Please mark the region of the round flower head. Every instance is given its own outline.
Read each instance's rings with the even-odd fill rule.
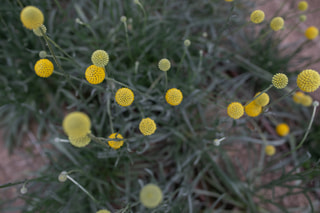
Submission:
[[[117,103],[121,106],[126,107],[126,106],[130,106],[134,100],[134,94],[131,89],[127,88],[121,88],[119,89],[118,89],[115,95],[115,99]]]
[[[28,190],[25,186],[24,184],[20,190],[21,195],[22,194],[26,194],[28,191]]]
[[[156,125],[154,121],[150,118],[145,118],[143,119],[142,119],[139,125],[139,129],[142,134],[146,136],[151,135],[156,131]]]
[[[288,83],[288,79],[286,75],[282,73],[278,73],[274,75],[272,79],[272,82],[273,86],[277,88],[278,89],[282,89],[286,87]]]
[[[44,17],[42,12],[37,7],[31,6],[27,6],[21,11],[20,16],[21,21],[26,28],[31,30],[40,27],[44,22]]]
[[[262,111],[262,107],[254,103],[256,102],[253,101],[251,102],[246,106],[245,105],[245,110],[246,114],[250,117],[255,117],[259,115],[260,115],[260,114]]]
[[[168,59],[164,58],[165,59],[161,59],[158,64],[159,69],[162,71],[168,71],[170,69],[171,65],[170,61]]]
[[[300,11],[304,11],[308,9],[308,3],[305,1],[300,1],[298,4],[298,8]]]
[[[42,33],[41,30],[42,30],[44,34],[46,33],[47,29],[45,26],[46,25],[41,25],[40,27],[33,29],[33,32],[35,35],[40,37],[44,35]]]
[[[306,107],[308,107],[312,105],[313,101],[312,97],[308,95],[304,95],[301,100],[301,104]]]
[[[147,184],[141,189],[140,194],[140,200],[143,205],[148,208],[154,208],[156,207],[162,202],[163,198],[162,192],[160,188],[157,185],[153,184]]]
[[[184,42],[184,46],[187,47],[189,47],[191,45],[191,41],[188,39],[187,38]]]
[[[118,149],[123,145],[124,141],[122,140],[120,141],[108,141],[109,146],[113,148],[114,149]],[[117,133],[112,133],[109,137],[109,139],[123,139],[123,136],[121,134]]]
[[[166,100],[168,104],[173,105],[171,106],[176,106],[180,104],[181,103],[183,99],[183,95],[181,91],[180,90],[175,88],[170,88],[172,89],[167,90],[165,97]]]
[[[289,126],[287,124],[283,123],[279,124],[276,126],[276,131],[278,135],[283,137],[284,136],[288,135],[290,130]]]
[[[268,94],[267,93],[263,93],[263,94],[259,96],[259,97],[254,100],[254,103],[258,105],[263,107],[267,105],[268,104],[270,99]],[[261,93],[259,91],[255,96],[255,97]]]
[[[39,57],[42,58],[42,59],[47,57],[47,55],[46,51],[40,51],[39,53]]]
[[[100,210],[95,213],[112,213],[110,211],[103,209],[104,210]]]
[[[305,37],[310,40],[312,40],[316,38],[316,36],[317,38],[319,33],[318,28],[314,27],[315,26],[311,26],[307,28],[305,32]]]
[[[264,20],[265,16],[264,12],[261,10],[256,10],[252,12],[250,16],[250,20],[254,23],[256,24],[260,23]]]
[[[224,0],[227,2],[233,2],[233,0]]]
[[[229,104],[227,109],[227,113],[229,116],[230,117],[234,119],[238,119],[243,116],[244,112],[244,108],[242,104],[238,102],[233,102]]]
[[[96,66],[97,65],[92,65],[87,68],[85,73],[85,77],[88,82],[92,84],[97,84],[102,83],[105,77],[105,72],[104,68]]]
[[[272,19],[270,23],[270,26],[272,30],[277,31],[283,28],[284,24],[284,21],[282,17],[276,17]]]
[[[125,23],[127,21],[127,17],[125,16],[121,16],[120,19],[121,22]]]
[[[302,103],[302,100],[305,95],[303,92],[299,91],[297,91],[293,96],[293,100],[295,103],[300,104]]]
[[[81,148],[81,147],[85,147],[86,146],[90,143],[91,139],[88,135],[90,132],[90,131],[84,136],[79,136],[81,137],[75,136],[70,136],[70,134],[68,138],[70,142],[73,146]]]
[[[109,56],[107,52],[103,50],[98,50],[94,51],[91,57],[91,60],[93,64],[99,67],[103,67],[107,65],[109,61]]]
[[[40,77],[46,78],[52,75],[54,68],[53,64],[50,60],[46,59],[41,59],[37,61],[34,67],[35,73]]]
[[[64,118],[62,126],[66,134],[70,137],[80,138],[85,136],[90,132],[91,124],[90,118],[84,113],[76,111],[70,113]]]
[[[267,145],[265,148],[265,151],[266,155],[271,156],[273,156],[274,155],[276,151],[275,147],[271,145]]]
[[[300,89],[305,92],[314,92],[320,85],[320,76],[318,72],[314,70],[310,69],[305,69],[307,70],[304,70],[298,75],[297,80],[297,84]]]
[[[305,22],[307,20],[307,16],[305,15],[301,15],[300,14],[299,19],[301,22]]]
[[[68,173],[66,171],[62,171],[59,175],[58,178],[59,182],[65,182],[67,179]]]

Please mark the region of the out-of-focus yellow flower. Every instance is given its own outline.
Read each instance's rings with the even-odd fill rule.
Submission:
[[[265,148],[265,151],[266,155],[271,156],[273,156],[276,152],[276,151],[275,147],[271,145],[267,145]]]
[[[317,27],[313,26],[311,26],[307,28],[305,32],[305,37],[310,40],[312,40],[318,37],[319,32]]]
[[[261,10],[256,10],[252,12],[250,16],[250,20],[254,23],[256,24],[260,23],[264,20],[265,16],[264,12]]]
[[[282,124],[278,124],[276,127],[276,131],[278,135],[283,137],[289,134],[290,130],[289,126],[285,123],[280,123]]]
[[[21,11],[20,16],[21,21],[26,28],[31,30],[40,27],[44,22],[44,18],[43,14],[39,8],[32,6],[27,6]]]
[[[245,110],[246,114],[250,117],[257,117],[262,111],[262,107],[258,105],[253,101],[251,102],[246,106],[245,105]]]
[[[302,91],[307,92],[313,92],[318,89],[318,88],[320,85],[320,76],[318,72],[314,70],[310,69],[305,69],[307,70],[304,70],[298,75],[297,80],[297,85]]]
[[[272,30],[277,31],[283,28],[284,24],[284,21],[282,17],[276,17],[272,19],[270,23],[270,26]]]

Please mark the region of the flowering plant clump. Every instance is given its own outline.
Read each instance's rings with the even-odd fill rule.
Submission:
[[[133,103],[134,99],[134,94],[131,89],[127,88],[121,88],[119,89],[118,89],[115,95],[115,99],[116,101],[119,105],[124,107],[129,106]]]
[[[170,69],[171,65],[170,61],[168,59],[164,58],[165,59],[161,59],[158,64],[159,69],[162,71],[168,71]]]
[[[282,29],[284,25],[284,21],[282,17],[276,17],[272,19],[270,23],[270,26],[272,30],[277,31],[281,30]]]
[[[278,124],[276,127],[276,131],[278,135],[283,137],[289,134],[290,130],[289,126],[285,123],[280,123],[282,124]]]
[[[315,27],[315,26],[311,26],[307,28],[305,32],[305,37],[310,40],[312,40],[316,38],[317,38],[319,33],[318,28]]]
[[[278,73],[274,75],[272,79],[272,82],[273,86],[277,88],[278,89],[282,89],[286,87],[288,83],[288,78],[285,74],[281,73]]]
[[[156,124],[153,119],[149,118],[146,118],[142,119],[139,125],[139,129],[142,134],[146,136],[154,134],[154,131],[155,133],[157,126],[156,128]]]
[[[140,201],[145,207],[150,208],[154,208],[156,207],[162,202],[163,198],[162,192],[160,188],[157,185],[153,184],[147,184],[141,189],[140,194]]]
[[[97,50],[92,53],[91,60],[93,64],[99,67],[103,67],[107,65],[109,61],[109,56],[107,52],[103,50]]]
[[[252,12],[250,16],[250,19],[253,23],[257,24],[262,22],[263,21],[265,17],[265,13],[261,10],[256,10]]]
[[[180,104],[182,102],[183,96],[182,92],[178,89],[174,88],[170,88],[172,89],[167,90],[165,97],[166,100],[168,104],[173,105],[171,106],[176,106]]]
[[[318,72],[314,70],[310,69],[305,69],[307,70],[304,70],[298,75],[297,80],[297,85],[302,91],[307,92],[313,92],[318,89],[318,88],[320,85],[320,76]]]
[[[88,67],[85,72],[85,77],[87,81],[91,84],[98,84],[102,83],[105,78],[105,72],[104,68],[96,66],[97,65],[92,65]]]
[[[39,8],[32,6],[28,6],[24,8],[23,9],[20,14],[20,17],[21,21],[26,28],[31,30],[40,27],[44,22],[44,18],[43,14]]]
[[[41,59],[37,61],[34,67],[35,72],[39,77],[46,78],[51,76],[53,72],[54,68],[54,66],[52,62],[50,60],[46,59]]]
[[[238,102],[233,102],[229,104],[227,109],[227,113],[229,116],[230,117],[234,119],[238,119],[243,116],[244,112],[244,108],[242,104]]]
[[[120,141],[108,141],[109,146],[113,148],[114,149],[118,149],[123,145],[124,141],[122,140]],[[123,136],[121,134],[117,133],[113,133],[107,138],[112,139],[123,139]]]

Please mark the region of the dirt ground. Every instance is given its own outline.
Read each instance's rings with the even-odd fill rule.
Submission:
[[[0,185],[10,182],[21,181],[29,178],[36,177],[35,173],[41,166],[45,164],[47,160],[45,158],[42,154],[41,146],[36,144],[34,136],[30,132],[30,135],[27,135],[25,140],[23,146],[18,149],[16,149],[12,155],[9,154],[5,146],[3,141],[0,141]],[[302,43],[305,39],[303,35],[306,28],[310,26],[315,26],[320,28],[320,10],[311,14],[307,14],[307,20],[303,23],[300,24],[297,30],[289,35],[282,45],[285,45],[293,42]],[[3,208],[2,203],[5,200],[16,198],[20,193],[20,186],[18,187],[12,187],[5,189],[0,189],[0,209]],[[275,0],[268,0],[268,3],[258,9],[264,10],[266,14],[266,18],[271,18],[271,14],[278,9],[283,1]],[[320,37],[314,40],[312,45],[304,53],[305,56],[311,56],[318,59],[320,56],[319,52],[320,46]],[[293,196],[295,197],[289,198],[285,201],[289,207],[296,206],[301,207],[309,205],[305,198]],[[313,10],[316,8],[320,8],[320,0],[306,0],[309,4],[309,11]],[[298,1],[293,4],[286,4],[282,11],[296,8]],[[318,70],[320,70],[320,63],[319,63],[307,68]],[[20,199],[13,201],[17,206],[24,205]],[[316,94],[312,94],[320,101],[320,93]],[[7,212],[16,213],[20,212],[13,209]],[[26,148],[33,150],[32,152],[27,152]],[[0,130],[0,138],[2,138],[2,133]],[[265,0],[261,0],[258,2],[265,2]]]

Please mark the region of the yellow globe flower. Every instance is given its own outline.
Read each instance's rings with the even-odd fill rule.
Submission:
[[[121,88],[119,89],[118,89],[115,95],[115,99],[116,101],[119,105],[124,107],[129,106],[133,103],[134,99],[134,94],[131,89],[127,88]]]
[[[90,132],[91,124],[90,118],[84,113],[76,111],[68,114],[64,119],[62,125],[65,132],[69,137],[79,138],[84,137]]]
[[[267,93],[263,93],[263,94],[259,96],[259,97],[254,100],[254,103],[258,105],[263,107],[267,105],[269,103],[270,99],[268,94]],[[259,95],[260,93],[259,91],[255,96],[255,97]]]
[[[95,213],[112,213],[110,211],[103,209],[104,210],[100,210]]]
[[[92,65],[87,68],[85,73],[85,77],[88,82],[92,84],[100,84],[105,78],[105,72],[104,68],[96,66],[97,65]]]
[[[85,147],[86,146],[90,143],[91,139],[88,135],[90,132],[90,131],[84,136],[71,136],[70,134],[68,138],[70,142],[73,146],[81,148],[81,147]]]
[[[162,202],[163,198],[162,192],[160,188],[157,185],[153,184],[147,184],[141,189],[140,194],[140,201],[143,205],[144,206],[148,208],[154,208],[156,207]]]
[[[311,26],[307,28],[305,32],[305,37],[310,40],[312,40],[316,38],[317,38],[319,33],[318,28],[314,27],[315,26]]]
[[[271,145],[267,145],[265,148],[265,151],[266,155],[271,156],[273,156],[276,152],[276,151],[275,147]]]
[[[301,100],[301,104],[306,107],[308,107],[312,105],[313,101],[312,97],[308,95],[304,95]]]
[[[109,61],[109,56],[107,52],[103,50],[98,50],[94,51],[91,57],[91,60],[93,64],[99,67],[103,67],[107,65]]]
[[[283,137],[284,136],[288,135],[290,130],[289,126],[285,123],[280,123],[282,124],[278,124],[276,127],[276,131],[278,135]]]
[[[262,107],[254,103],[256,102],[253,101],[251,102],[246,106],[245,105],[245,110],[246,114],[250,117],[256,117],[261,114],[262,110]]]
[[[233,2],[233,0],[224,0],[227,2]]]
[[[273,86],[277,88],[278,89],[282,89],[286,87],[288,83],[288,79],[286,75],[282,73],[278,73],[274,75],[272,79],[272,82]]]
[[[145,118],[143,119],[142,119],[139,125],[139,129],[142,134],[146,136],[154,134],[154,131],[155,133],[157,126],[156,128],[156,123],[150,118]]]
[[[301,104],[302,100],[305,95],[303,92],[299,91],[297,91],[293,96],[293,101],[298,104]]]
[[[26,6],[21,12],[20,14],[20,18],[22,23],[26,28],[31,30],[40,27],[44,22],[44,17],[42,12],[37,7],[31,6]]]
[[[40,37],[43,36],[41,30],[42,30],[44,34],[46,33],[47,29],[45,26],[46,25],[41,25],[40,27],[33,29],[33,32],[35,35]]]
[[[252,12],[250,16],[250,20],[254,23],[256,24],[260,23],[264,20],[265,16],[264,12],[261,10],[256,10]]]
[[[304,11],[308,9],[308,3],[305,1],[300,1],[298,4],[298,8],[300,11]]]
[[[165,97],[166,100],[168,104],[173,105],[171,106],[176,106],[180,104],[181,103],[183,99],[183,95],[181,91],[180,90],[175,88],[170,88],[172,89],[167,90]]]
[[[229,104],[227,109],[227,113],[229,116],[230,117],[234,119],[238,119],[243,116],[244,112],[244,108],[242,104],[238,102],[233,102]]]
[[[35,72],[39,77],[46,78],[52,75],[54,69],[54,65],[53,64],[50,60],[46,59],[41,59],[37,61],[34,67]]]
[[[272,19],[270,23],[270,26],[272,30],[277,31],[283,28],[284,24],[284,21],[282,17],[276,17]]]
[[[304,70],[298,75],[297,80],[297,84],[300,89],[305,92],[313,92],[316,90],[317,90],[320,85],[320,76],[318,72],[314,70],[310,69],[305,69],[307,70]]]
[[[120,141],[108,141],[109,146],[113,148],[114,149],[118,149],[123,145],[124,141],[122,140]],[[117,133],[112,133],[109,137],[109,139],[123,139],[123,136],[121,134]]]
[[[168,59],[164,58],[165,59],[161,59],[158,64],[159,69],[162,71],[168,71],[170,69],[171,65],[170,61]]]

